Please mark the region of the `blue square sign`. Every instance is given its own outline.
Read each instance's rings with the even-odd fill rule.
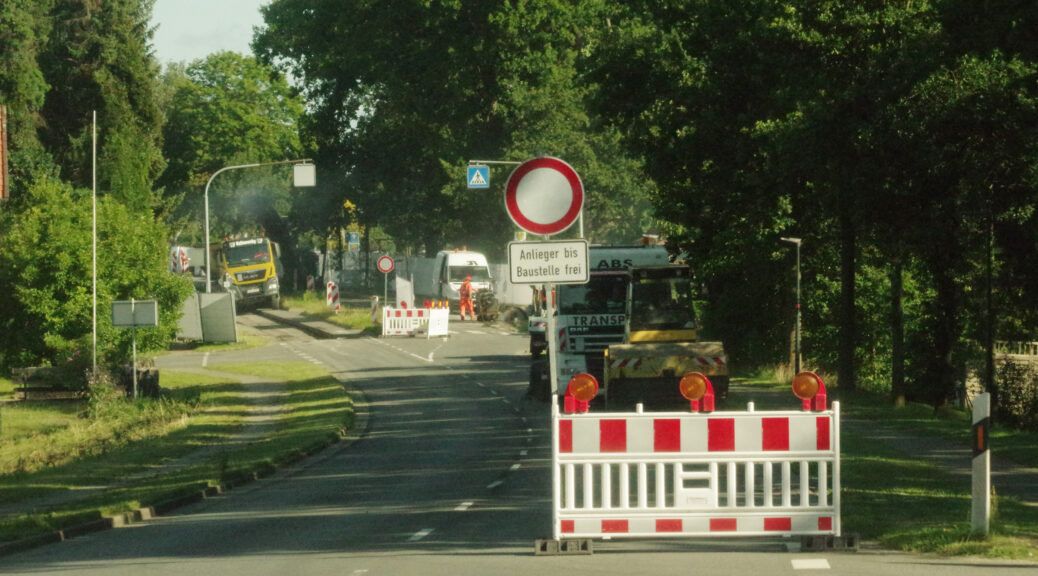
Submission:
[[[471,189],[476,188],[489,188],[489,166],[483,165],[469,165],[467,172],[467,188]]]

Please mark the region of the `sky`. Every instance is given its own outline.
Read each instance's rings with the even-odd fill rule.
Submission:
[[[259,8],[268,3],[272,0],[156,0],[153,9],[152,24],[156,27],[153,42],[156,58],[164,65],[173,62],[190,62],[217,51],[227,50],[248,54],[254,27],[263,24]]]

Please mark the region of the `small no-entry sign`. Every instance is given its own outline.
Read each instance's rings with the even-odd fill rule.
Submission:
[[[389,256],[381,256],[377,261],[377,268],[385,274],[392,272],[395,266],[394,260]]]
[[[529,233],[543,235],[553,235],[568,229],[580,215],[584,196],[582,182],[574,169],[560,158],[542,157],[529,160],[518,166],[510,176],[505,189],[505,204],[509,215],[515,224]]]

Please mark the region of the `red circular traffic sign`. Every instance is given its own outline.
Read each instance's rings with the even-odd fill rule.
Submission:
[[[389,256],[381,256],[377,261],[377,268],[382,272],[386,274],[393,271],[395,264],[393,259]]]
[[[505,190],[505,205],[510,217],[517,226],[530,233],[542,235],[552,235],[564,231],[574,223],[581,212],[584,195],[582,183],[575,170],[563,160],[552,157],[542,157],[529,160],[518,166],[509,177]]]

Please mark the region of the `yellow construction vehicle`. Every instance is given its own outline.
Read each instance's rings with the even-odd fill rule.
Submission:
[[[692,299],[690,268],[684,265],[662,266],[630,267],[627,288],[625,334],[623,344],[611,344],[604,352],[604,378],[602,394],[608,408],[628,407],[638,403],[651,407],[673,407],[683,402],[678,383],[686,373],[696,372],[706,375],[712,384],[716,398],[722,399],[727,396],[729,381],[728,361],[722,342],[702,342],[698,340],[698,330]]]

